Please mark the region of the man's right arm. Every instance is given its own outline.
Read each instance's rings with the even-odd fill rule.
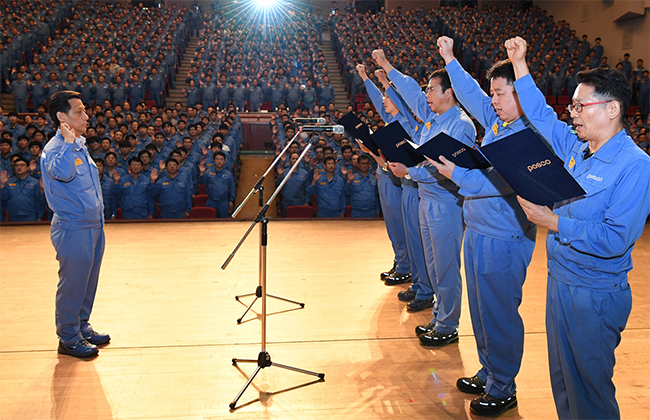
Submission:
[[[447,71],[451,80],[454,92],[458,100],[479,122],[485,128],[489,128],[497,118],[497,116],[491,104],[491,98],[482,90],[477,82],[462,67],[453,54],[453,39],[444,36],[438,39],[439,52],[445,61]]]

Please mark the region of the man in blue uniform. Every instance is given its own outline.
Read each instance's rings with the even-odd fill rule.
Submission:
[[[104,206],[104,215],[105,219],[114,219],[117,209],[117,201],[113,194],[114,182],[112,178],[112,174],[105,174],[105,162],[101,157],[94,160],[98,170],[98,174],[101,186]]]
[[[310,196],[307,192],[311,183],[308,172],[304,169],[298,166],[281,191],[282,199],[282,213],[286,216],[287,207],[297,205],[305,205],[309,203]],[[287,168],[280,164],[277,169],[278,176],[276,179],[276,186],[280,184],[290,169],[298,159],[300,154],[294,151],[290,153],[289,164]]]
[[[554,210],[519,199],[528,219],[548,229],[547,242],[548,277],[546,323],[551,382],[559,419],[619,419],[620,415],[612,380],[616,350],[632,307],[632,296],[627,274],[632,268],[632,249],[642,233],[650,208],[650,158],[638,148],[624,130],[624,118],[632,96],[630,86],[623,74],[607,69],[596,69],[580,72],[570,111],[574,124],[573,128],[560,121],[531,81],[525,59],[527,42],[518,37],[505,42],[509,57],[513,63],[517,80],[514,84],[524,112],[530,122],[551,145],[566,168],[587,193],[583,198],[554,204]]]
[[[351,217],[359,218],[362,217],[379,217],[379,203],[376,177],[369,171],[370,167],[369,156],[363,155],[358,158],[359,170],[356,174],[352,171],[346,171],[347,179],[345,187],[345,193],[350,197],[351,213]]]
[[[158,176],[158,171],[154,168],[150,175],[151,183],[149,186],[149,193],[152,197],[157,198],[161,208],[161,218],[165,219],[172,218],[188,218],[190,210],[192,206],[191,197],[191,186],[184,177],[178,176],[179,162],[172,158],[168,158],[165,163],[165,167],[166,173],[161,177]]]
[[[7,210],[9,216],[9,220],[13,222],[24,221],[40,221],[43,215],[45,209],[44,202],[45,200],[38,180],[29,175],[29,161],[21,156],[15,159],[13,167],[14,169],[14,175],[6,178],[6,180],[0,179],[0,187],[2,203],[2,208]]]
[[[208,198],[206,206],[215,208],[217,212],[217,218],[227,218],[229,214],[234,208],[235,194],[235,188],[233,174],[227,169],[225,169],[226,155],[222,152],[217,152],[214,157],[214,168],[211,172],[206,172],[205,162],[201,162],[198,167],[199,171],[198,184],[207,184],[206,191]]]
[[[398,299],[409,302],[415,299],[431,301],[432,291],[425,265],[417,213],[419,198],[417,194],[417,185],[414,181],[397,178],[391,171],[386,161],[371,152],[360,144],[363,151],[372,155],[380,167],[377,172],[378,188],[382,211],[395,256],[393,268],[387,272],[382,273],[379,277],[389,285],[401,284],[412,280],[413,284],[409,289],[398,293]],[[368,95],[384,121],[388,124],[397,120],[405,127],[411,127],[413,131],[417,125],[414,118],[410,114],[402,115],[391,100],[389,95],[392,89],[384,76],[381,80],[386,82],[387,92],[385,97],[367,76],[365,66],[357,64],[357,70],[364,83]],[[385,72],[381,71],[385,77]]]
[[[342,178],[335,173],[336,169],[336,164],[334,158],[330,156],[325,158],[323,163],[325,174],[324,176],[319,169],[314,169],[313,179],[308,191],[309,195],[317,194],[317,217],[343,217],[346,209],[346,200],[344,192],[344,182]]]
[[[142,175],[142,161],[137,157],[131,157],[128,163],[128,174],[122,176],[114,173],[113,180],[115,184],[115,195],[120,200],[123,219],[153,219],[154,204],[153,200],[148,193],[148,187],[150,182],[149,178]]]
[[[409,168],[402,164],[391,163],[391,168],[397,176],[407,176],[418,184],[418,190],[420,198],[419,213],[419,222],[429,278],[437,299],[433,309],[433,318],[429,324],[416,328],[421,343],[426,346],[441,346],[457,341],[462,291],[462,279],[460,273],[460,256],[463,234],[462,204],[464,198],[457,192],[459,188],[429,165]],[[422,92],[416,80],[400,73],[386,60],[382,50],[373,51],[373,56],[393,82],[397,91],[414,114],[425,123],[413,139],[418,144],[422,144],[442,132],[471,147],[476,134],[473,123],[459,107],[447,73],[443,69],[432,73],[426,92]]]
[[[524,325],[518,310],[522,297],[522,288],[535,244],[536,226],[527,219],[512,189],[493,168],[483,170],[455,167],[442,157],[443,165],[433,162],[438,171],[456,183],[465,199],[463,213],[466,226],[464,242],[464,256],[470,312],[481,368],[473,377],[460,378],[456,385],[462,392],[481,395],[470,402],[470,408],[479,415],[497,415],[517,405],[515,378],[519,370],[523,353]],[[460,66],[453,53],[453,40],[442,36],[438,41],[440,53],[444,60],[457,98],[487,131],[482,144],[488,144],[526,128],[528,122],[523,115],[513,84],[514,72],[509,61],[498,62],[486,74],[491,86],[492,98],[485,94],[475,80]]]
[[[102,194],[96,166],[88,156],[83,137],[88,117],[84,110],[80,93],[62,90],[49,99],[49,115],[55,126],[59,127],[57,133],[46,145],[41,156],[44,191],[49,207],[54,213],[51,225],[51,237],[60,267],[56,298],[56,323],[59,340],[58,352],[77,357],[92,357],[98,354],[97,346],[110,342],[110,335],[95,332],[89,321],[97,288],[99,273],[105,244],[103,228],[104,224]]]

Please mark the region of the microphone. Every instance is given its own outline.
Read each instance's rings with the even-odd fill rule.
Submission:
[[[294,121],[298,124],[325,124],[325,118],[295,118]]]
[[[305,132],[331,132],[335,134],[344,134],[345,131],[344,126],[340,125],[335,125],[333,126],[305,126],[301,127],[301,130]]]

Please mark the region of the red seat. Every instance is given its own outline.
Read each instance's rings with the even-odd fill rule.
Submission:
[[[562,105],[567,105],[571,103],[571,97],[570,97],[567,95],[561,95],[558,97],[557,104]]]
[[[204,207],[206,204],[208,198],[208,194],[200,194],[192,196],[192,201],[193,207]]]
[[[364,111],[364,107],[365,107],[364,103],[356,103],[356,110],[357,112],[361,112]]]
[[[365,94],[355,94],[354,101],[355,103],[359,102],[363,102],[365,103],[367,99]]]
[[[211,207],[191,207],[189,214],[189,219],[216,219],[216,210]]]
[[[639,109],[639,106],[629,106],[627,111],[626,114],[627,115],[634,115],[635,111]]]
[[[557,99],[555,96],[549,95],[547,96],[545,96],[546,102],[549,105],[556,105],[557,103]]]
[[[351,217],[351,205],[347,205],[345,211],[344,217],[348,218]]]
[[[272,111],[272,103],[270,102],[262,102],[260,106],[260,110]]]
[[[563,104],[564,105],[556,105],[553,107],[555,112],[559,115],[560,114],[566,110],[567,110],[567,106]]]
[[[207,184],[199,184],[198,187],[198,194],[206,194],[206,190]]]
[[[153,100],[145,100],[144,102],[146,106],[147,109],[151,109],[151,107],[156,105],[156,102]]]
[[[312,218],[314,215],[314,207],[307,205],[296,205],[287,207],[286,213],[285,217],[296,218]]]
[[[122,219],[122,209],[120,208],[118,208],[116,212],[116,214],[115,219],[120,220]]]

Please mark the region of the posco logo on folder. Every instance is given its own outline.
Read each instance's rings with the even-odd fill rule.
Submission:
[[[453,157],[456,157],[462,153],[466,151],[466,148],[462,148],[452,154]]]
[[[531,172],[534,170],[551,164],[551,161],[548,159],[545,160],[528,166],[527,169]]]

